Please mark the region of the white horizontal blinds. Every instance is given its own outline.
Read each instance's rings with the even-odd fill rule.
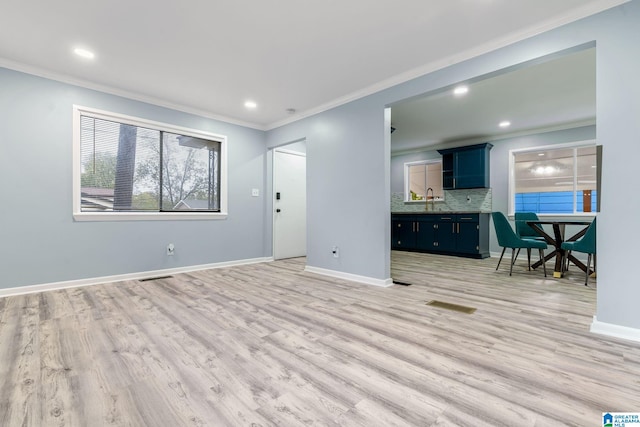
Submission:
[[[159,171],[159,151],[160,131],[86,116],[81,116],[81,212],[136,211],[157,211],[159,207],[159,189],[157,175]]]
[[[161,209],[165,211],[203,211],[219,211],[220,187],[220,142],[167,132],[163,132],[162,141],[162,154]]]

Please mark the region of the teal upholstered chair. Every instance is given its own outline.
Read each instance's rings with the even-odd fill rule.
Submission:
[[[518,237],[539,240],[544,240],[544,237],[540,236],[531,226],[527,224],[527,221],[538,221],[539,219],[536,213],[532,212],[516,212],[515,217],[516,233]]]
[[[569,252],[564,256],[568,257],[574,251],[588,254],[585,282],[586,287],[588,284],[589,272],[592,256],[594,259],[594,269],[595,271],[596,239],[596,219],[594,218],[593,222],[589,226],[583,236],[579,239],[575,241],[566,241],[561,244],[562,249]]]
[[[527,221],[538,221],[539,219],[536,213],[532,212],[516,212],[514,216],[515,222],[515,227],[516,235],[521,238],[526,239],[532,239],[536,240],[545,241],[545,239],[529,225],[528,226]],[[530,259],[531,253],[531,248],[527,248],[527,253],[528,259]],[[520,250],[519,248],[516,254],[516,258],[519,256]]]
[[[498,270],[500,264],[506,249],[510,247],[512,251],[511,255],[510,276],[512,275],[512,270],[516,255],[516,249],[526,248],[530,254],[530,249],[534,248],[539,250],[540,258],[542,262],[545,278],[546,276],[546,266],[544,262],[544,251],[547,247],[546,242],[532,239],[525,239],[518,237],[512,228],[504,214],[500,212],[493,212],[492,215],[494,225],[499,245],[503,248],[496,270]],[[530,257],[528,257],[528,265],[530,270]]]

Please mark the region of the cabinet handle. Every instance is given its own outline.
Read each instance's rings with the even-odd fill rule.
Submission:
[[[453,182],[453,188],[456,188],[456,180],[454,177]]]
[[[399,223],[398,222],[397,227],[401,228],[403,226],[401,225],[403,224]]]
[[[441,220],[450,220],[453,218],[449,217],[442,217]]]
[[[452,233],[455,234],[455,223],[452,223]]]
[[[468,217],[463,217],[459,219],[463,220],[471,220],[474,218]]]
[[[457,233],[459,234],[460,233],[459,228],[460,228],[459,225],[461,224],[457,223]]]

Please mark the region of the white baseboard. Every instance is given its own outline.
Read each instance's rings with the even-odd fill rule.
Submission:
[[[318,274],[342,279],[380,287],[389,287],[393,285],[393,282],[391,278],[385,279],[377,279],[365,276],[362,276],[343,272],[332,270],[309,266],[305,266],[305,271]]]
[[[594,333],[628,340],[638,342],[640,342],[640,329],[611,324],[598,321],[596,316],[594,316],[593,321],[590,328],[590,332]]]
[[[210,269],[267,262],[273,261],[273,257],[264,257],[259,258],[229,261],[217,263],[189,266],[158,270],[92,278],[57,282],[53,283],[42,284],[0,289],[0,298],[3,297],[27,294],[61,289],[95,285],[126,280],[137,280],[182,273]]]

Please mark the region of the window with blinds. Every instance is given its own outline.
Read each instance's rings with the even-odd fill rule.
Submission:
[[[97,212],[103,213],[116,212],[221,212],[222,141],[213,135],[209,138],[201,133],[179,132],[177,127],[153,122],[144,123],[140,119],[110,118],[102,112],[93,114],[89,111],[80,111],[79,124],[80,213]]]

